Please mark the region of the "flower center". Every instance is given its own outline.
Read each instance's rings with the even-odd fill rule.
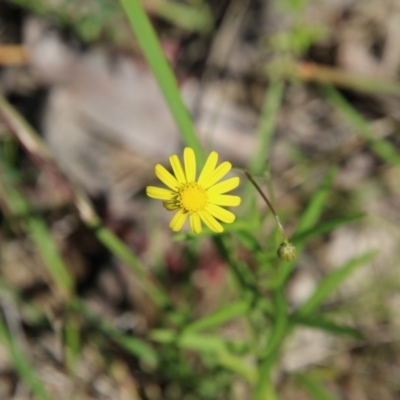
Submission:
[[[177,198],[178,203],[180,207],[185,211],[190,213],[194,213],[199,211],[204,210],[208,199],[206,190],[196,182],[190,182],[182,185],[179,191]]]

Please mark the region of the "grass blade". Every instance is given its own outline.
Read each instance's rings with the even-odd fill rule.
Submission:
[[[272,368],[276,363],[280,348],[290,328],[290,324],[288,323],[287,304],[283,290],[279,288],[273,293],[275,310],[275,316],[273,325],[269,337],[265,346],[261,353],[261,359],[259,365],[259,374],[253,398],[254,400],[271,399],[275,399],[276,395],[274,389],[271,377]]]
[[[21,378],[32,392],[35,397],[40,400],[49,400],[50,398],[48,393],[42,381],[37,376],[34,369],[18,346],[14,339],[8,330],[5,323],[1,317],[0,319],[0,339],[8,351],[11,359],[18,373]]]
[[[291,241],[295,244],[302,244],[306,242],[312,238],[330,232],[340,226],[346,224],[356,221],[360,220],[361,218],[365,217],[366,213],[360,213],[354,215],[336,218],[322,223],[316,226],[304,231],[296,233],[295,235],[291,237]]]
[[[252,367],[246,364],[243,359],[230,351],[230,348],[237,346],[242,352],[246,345],[243,343],[229,342],[220,337],[215,335],[198,333],[192,332],[184,333],[180,335],[170,330],[162,329],[152,330],[150,334],[151,339],[157,342],[165,344],[174,344],[179,348],[194,351],[202,355],[211,354],[215,357],[215,361],[221,366],[240,375],[251,383],[255,383],[257,376],[257,371]]]
[[[334,167],[330,169],[320,187],[314,194],[311,199],[309,204],[305,211],[303,212],[296,229],[295,233],[307,230],[313,227],[317,222],[319,218],[322,213],[330,190],[335,176],[337,171]]]
[[[88,308],[83,302],[76,300],[73,305],[76,310],[84,315],[86,319],[111,340],[115,342],[139,359],[146,363],[150,367],[154,367],[158,365],[159,359],[158,355],[154,348],[140,338],[135,337],[131,335],[126,335],[118,330],[110,324],[103,318],[97,316],[91,311]]]
[[[322,84],[329,84],[335,86],[372,94],[383,94],[396,96],[400,96],[400,86],[398,82],[385,79],[378,78],[374,76],[366,75],[362,75],[358,73],[353,73],[337,68],[310,62],[300,61],[293,69],[292,71],[297,78],[304,82],[314,82]]]
[[[191,32],[197,32],[203,34],[205,34],[211,31],[213,27],[213,21],[211,11],[208,4],[204,1],[190,5],[174,1],[147,1],[146,4],[147,9],[152,13],[154,13],[168,21],[173,25],[177,27],[181,27]]]
[[[284,81],[272,81],[267,89],[257,131],[257,144],[255,153],[253,156],[249,165],[249,170],[255,175],[261,174],[263,170],[266,161],[268,157],[270,144],[273,135],[279,108],[281,104],[284,91]]]
[[[228,352],[220,352],[217,357],[217,363],[226,369],[236,373],[246,379],[250,383],[255,383],[257,379],[257,370],[251,367],[245,363],[243,359],[236,356]]]
[[[201,330],[214,328],[219,326],[233,319],[243,315],[249,310],[250,304],[246,301],[238,301],[226,307],[222,307],[215,312],[205,317],[190,324],[184,329],[184,333],[195,332]]]
[[[374,258],[377,253],[376,251],[370,251],[362,255],[354,258],[353,258],[343,266],[329,274],[326,278],[321,281],[315,291],[311,296],[298,310],[297,314],[301,316],[308,315],[316,310],[340,285],[347,277],[359,267]]]
[[[384,139],[380,139],[374,136],[374,133],[368,122],[335,88],[327,86],[323,88],[323,92],[328,100],[339,113],[344,118],[360,137],[364,139],[368,144],[373,152],[384,161],[391,165],[400,165],[400,156],[398,150],[391,144]]]
[[[335,400],[336,398],[329,392],[327,390],[321,383],[310,374],[303,373],[305,374],[296,374],[295,376],[296,380],[310,395],[312,399],[319,400]]]
[[[0,196],[4,201],[11,213],[21,224],[36,246],[43,261],[50,275],[58,288],[62,294],[68,298],[72,294],[74,283],[68,269],[63,261],[55,243],[44,220],[34,212],[24,196],[12,185],[7,183],[7,179],[2,173],[0,176]]]
[[[310,314],[306,316],[301,316],[293,315],[291,319],[291,324],[303,325],[309,327],[318,329],[323,330],[335,335],[343,335],[348,336],[354,339],[363,339],[363,334],[356,329],[348,326],[340,325],[328,319],[324,318],[319,315]]]
[[[168,62],[166,59],[159,41],[155,32],[139,0],[120,0],[123,8],[138,42],[145,57],[161,89],[181,134],[182,138],[186,145],[193,148],[200,163],[205,161],[204,154],[200,143],[196,135],[194,125],[191,117],[182,99],[176,79]]]

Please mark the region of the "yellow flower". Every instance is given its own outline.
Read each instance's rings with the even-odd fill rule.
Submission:
[[[217,152],[211,152],[199,177],[196,182],[196,161],[195,154],[192,148],[184,148],[184,170],[177,155],[171,155],[170,160],[174,176],[158,163],[155,167],[155,174],[169,189],[150,186],[146,187],[146,192],[149,197],[162,200],[165,208],[171,211],[177,210],[169,225],[173,231],[179,231],[189,216],[191,230],[196,233],[200,233],[202,229],[201,220],[211,230],[218,233],[223,231],[223,227],[217,220],[227,223],[232,223],[235,219],[235,215],[220,206],[238,206],[241,200],[239,196],[228,195],[224,194],[239,186],[239,177],[234,177],[218,183],[232,168],[231,162],[224,162],[217,167],[218,156]]]

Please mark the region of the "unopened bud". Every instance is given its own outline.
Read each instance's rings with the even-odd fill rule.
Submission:
[[[296,259],[297,255],[296,249],[294,245],[286,240],[285,241],[281,243],[277,251],[277,254],[279,258],[285,261],[290,262]]]

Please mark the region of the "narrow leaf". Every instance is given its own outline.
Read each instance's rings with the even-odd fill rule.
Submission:
[[[191,117],[182,99],[176,79],[168,62],[164,54],[160,43],[147,15],[144,10],[139,0],[120,0],[123,8],[138,42],[145,57],[161,89],[176,123],[179,128],[182,138],[186,145],[193,148],[196,154],[196,158],[202,163],[205,159],[203,151],[195,131],[194,125]]]
[[[22,194],[12,185],[7,182],[7,178],[2,174],[0,177],[0,193],[12,215],[16,217],[32,240],[36,246],[43,261],[50,275],[57,286],[61,293],[68,297],[72,293],[74,284],[68,269],[63,260],[59,252],[51,234],[44,220],[38,215],[35,212]]]
[[[296,380],[310,395],[312,399],[319,400],[335,400],[336,398],[316,379],[310,374],[296,374],[295,376]]]
[[[247,301],[238,301],[228,306],[222,307],[215,312],[201,319],[196,321],[189,325],[185,328],[184,333],[193,332],[201,330],[214,328],[219,326],[233,319],[243,315],[249,310],[250,306]]]
[[[86,305],[78,300],[75,300],[73,304],[77,311],[81,312],[85,317],[88,320],[99,330],[109,338],[123,347],[128,351],[151,367],[155,367],[158,363],[158,355],[154,348],[145,341],[140,338],[125,334],[121,332],[105,320],[100,318],[90,311]]]
[[[362,255],[354,258],[338,269],[332,272],[321,281],[315,291],[311,296],[300,308],[297,314],[301,316],[308,315],[316,310],[340,285],[347,277],[359,267],[374,258],[377,253],[376,251],[370,251]]]
[[[43,383],[36,374],[35,370],[17,344],[7,328],[5,323],[0,317],[0,339],[9,353],[11,359],[19,375],[37,399],[44,400],[49,400],[50,398],[48,393]]]
[[[392,165],[400,165],[400,156],[398,150],[389,142],[384,139],[376,137],[368,121],[334,88],[329,86],[327,86],[323,87],[323,91],[329,101],[333,106],[355,131],[358,135],[366,141],[373,152],[384,161]]]
[[[306,316],[301,316],[293,315],[290,322],[297,325],[301,325],[326,331],[332,334],[339,335],[343,335],[348,336],[354,339],[363,339],[363,334],[358,330],[354,328],[347,326],[338,324],[326,318],[316,315],[311,314]]]
[[[330,190],[335,176],[337,171],[338,170],[334,167],[330,169],[318,190],[314,193],[310,201],[308,206],[302,214],[302,215],[296,229],[296,233],[312,228],[316,224],[322,213]]]
[[[291,242],[295,244],[301,244],[313,238],[332,231],[338,227],[361,219],[361,218],[365,217],[365,213],[360,213],[354,215],[336,218],[335,219],[323,222],[314,227],[297,233],[291,237]]]

